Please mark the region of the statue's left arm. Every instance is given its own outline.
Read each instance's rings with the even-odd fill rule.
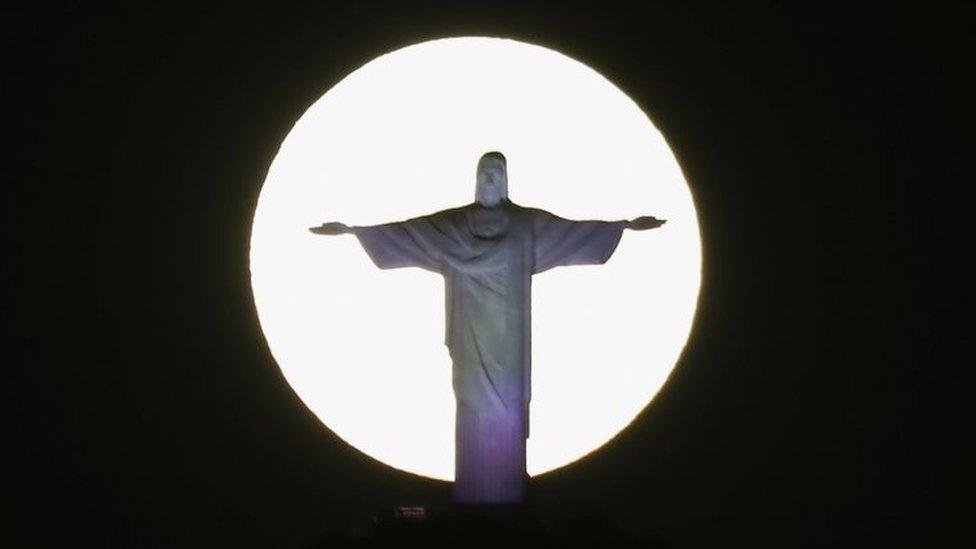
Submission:
[[[651,216],[641,216],[626,222],[625,228],[638,231],[647,230],[659,227],[666,223],[666,220],[661,219]]]
[[[638,217],[632,220],[610,221],[585,220],[581,221],[565,219],[543,210],[533,210],[534,258],[535,262],[533,273],[539,273],[558,266],[604,264],[613,254],[625,229],[638,230],[646,230],[661,226],[665,221],[649,216]]]

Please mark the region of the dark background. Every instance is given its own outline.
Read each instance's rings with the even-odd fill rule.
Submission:
[[[282,139],[304,110],[342,77],[381,53],[424,40],[457,35],[504,36],[555,48],[597,69],[640,104],[669,141],[687,176],[702,221],[705,277],[693,337],[665,389],[629,428],[594,456],[530,482],[530,503],[543,517],[599,517],[635,536],[651,536],[677,547],[917,545],[944,536],[963,489],[954,484],[962,456],[942,440],[956,406],[942,391],[953,366],[936,358],[943,275],[934,258],[950,245],[928,234],[948,168],[922,160],[923,127],[952,118],[945,105],[961,93],[945,80],[963,50],[963,16],[928,3],[924,9],[791,8],[770,4],[712,9],[649,5],[639,12],[604,3],[585,8],[493,3],[474,6],[341,2],[242,9],[238,4],[134,7],[122,3],[13,9],[4,14],[3,187],[4,396],[9,418],[3,535],[46,546],[72,541],[122,547],[304,547],[316,536],[397,504],[448,502],[450,485],[397,472],[348,446],[317,421],[292,392],[270,356],[256,320],[246,268],[250,222],[264,175]]]

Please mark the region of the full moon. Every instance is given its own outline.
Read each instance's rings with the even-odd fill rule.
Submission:
[[[253,220],[250,253],[251,282],[258,318],[273,356],[292,389],[325,426],[366,455],[397,469],[441,480],[454,480],[454,400],[451,379],[452,364],[444,344],[445,298],[442,277],[416,268],[377,270],[354,236],[317,236],[307,230],[329,220],[362,226],[397,221],[474,202],[476,161],[486,151],[500,150],[508,159],[509,197],[518,205],[541,208],[569,219],[623,220],[649,214],[668,221],[661,229],[627,232],[606,265],[561,267],[533,277],[531,435],[527,444],[528,474],[538,475],[566,465],[600,448],[624,429],[653,399],[674,367],[688,339],[700,288],[701,248],[697,218],[690,190],[667,142],[636,103],[593,69],[554,50],[513,40],[467,36],[419,43],[378,57],[345,77],[308,108],[284,139],[264,181]]]

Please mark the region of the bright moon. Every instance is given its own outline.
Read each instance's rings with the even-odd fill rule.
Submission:
[[[665,382],[688,338],[700,286],[701,248],[696,214],[689,188],[665,139],[630,98],[594,70],[556,51],[516,41],[490,38],[453,38],[420,43],[379,57],[344,78],[308,109],[284,140],[262,187],[253,223],[250,256],[252,286],[258,317],[274,358],[296,393],[326,426],[362,452],[395,468],[436,479],[453,480],[455,403],[451,382],[452,365],[444,343],[445,301],[443,279],[437,274],[413,268],[385,270],[376,269],[354,236],[316,236],[307,229],[330,220],[363,226],[396,221],[474,202],[476,162],[485,151],[499,150],[508,158],[509,196],[518,205],[541,208],[570,219],[622,220],[649,214],[669,221],[661,229],[625,232],[616,252],[604,266],[561,267],[533,277],[531,437],[527,449],[527,472],[535,476],[573,462],[607,443],[643,410]]]

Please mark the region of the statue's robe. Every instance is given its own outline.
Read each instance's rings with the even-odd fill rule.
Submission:
[[[531,397],[531,276],[557,266],[605,263],[617,247],[625,221],[570,221],[539,209],[521,207],[507,200],[490,209],[476,203],[404,221],[351,229],[378,268],[418,267],[443,275],[446,289],[446,344],[453,362],[453,386],[457,402],[454,500],[461,503],[513,503],[522,501],[526,476],[525,441],[529,434],[528,408]]]

